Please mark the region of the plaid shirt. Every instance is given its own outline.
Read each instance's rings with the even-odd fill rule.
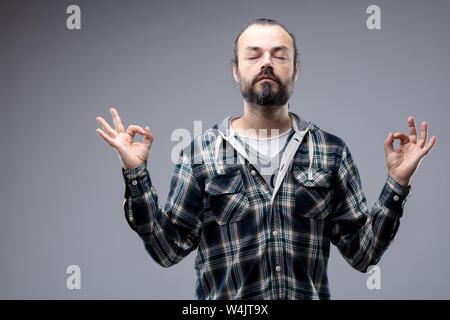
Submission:
[[[122,171],[126,186],[124,206],[125,216],[129,225],[140,237],[148,254],[161,266],[168,267],[177,263],[192,251],[198,248],[195,266],[197,275],[196,294],[197,299],[330,299],[327,274],[330,243],[334,244],[348,263],[357,271],[366,272],[368,267],[378,262],[397,232],[406,199],[410,196],[411,186],[403,187],[388,175],[379,197],[372,209],[368,210],[358,171],[347,146],[342,139],[321,129],[312,122],[306,138],[298,147],[273,201],[271,191],[258,171],[249,160],[239,161],[235,151],[232,160],[225,163],[222,172],[218,174],[214,157],[218,125],[206,130],[181,151],[173,171],[168,198],[163,208],[149,176],[146,162],[138,167]],[[310,179],[308,169],[313,171]]]

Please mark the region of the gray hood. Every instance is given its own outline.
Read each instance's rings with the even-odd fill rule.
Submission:
[[[293,127],[295,132],[285,149],[280,165],[280,174],[278,175],[273,196],[274,197],[276,192],[284,177],[288,168],[292,162],[296,152],[304,137],[309,131],[314,130],[315,126],[312,122],[303,119],[293,112],[289,112],[293,119]],[[223,161],[219,161],[219,155],[225,139],[237,152],[241,162],[244,163],[243,159],[250,160],[244,148],[234,136],[234,134],[230,127],[231,116],[228,116],[218,124],[213,127],[216,131],[217,136],[214,149],[214,163],[216,168],[217,174],[223,174],[224,171],[223,166],[224,166]],[[314,148],[312,135],[308,133],[308,146],[309,158],[308,179],[313,180],[312,164],[314,157]]]

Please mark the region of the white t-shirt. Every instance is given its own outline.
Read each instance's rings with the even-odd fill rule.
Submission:
[[[239,137],[242,141],[250,159],[249,161],[254,165],[261,174],[269,188],[273,191],[275,181],[278,173],[281,160],[282,152],[287,142],[287,140],[294,129],[293,127],[279,135],[268,137],[262,137],[246,136],[244,132],[236,132],[231,125],[231,119],[229,122],[230,133]]]
[[[294,129],[291,126],[291,129],[286,131],[279,135],[271,137],[257,137],[259,138],[247,136],[238,133],[230,126],[230,131],[238,134],[241,139],[248,144],[254,149],[260,153],[270,158],[277,156],[281,150],[285,145],[290,132]]]

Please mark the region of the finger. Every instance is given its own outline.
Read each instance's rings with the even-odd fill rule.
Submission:
[[[424,146],[427,139],[427,122],[423,121],[425,122],[422,122],[421,131],[420,133],[419,146],[422,147]]]
[[[417,131],[415,125],[414,119],[411,115],[408,119],[408,121],[409,133],[411,142],[416,143],[417,141]]]
[[[400,143],[401,145],[406,144],[410,142],[409,136],[403,133],[398,132],[394,134],[394,138],[400,140]]]
[[[113,117],[113,119],[115,126],[116,130],[118,133],[123,132],[125,132],[125,130],[120,118],[116,109],[112,107],[111,109],[110,107],[110,111]]]
[[[116,131],[110,127],[110,125],[101,117],[97,117],[96,119],[97,121],[103,128],[108,134],[110,137],[115,138],[116,136]]]
[[[384,146],[386,154],[387,155],[393,152],[394,152],[393,142],[394,140],[392,133],[389,133],[388,137],[387,138],[384,142]]]
[[[126,131],[126,133],[130,135],[132,138],[132,140],[137,132],[138,132],[143,135],[145,135],[145,132],[143,128],[139,126],[135,125],[129,125]]]
[[[149,127],[145,127],[145,134],[142,142],[147,145],[150,146],[152,143],[154,139],[154,138],[150,131]]]
[[[426,145],[423,150],[424,150],[424,155],[428,154],[430,150],[431,150],[435,143],[437,139],[437,137],[436,136],[432,136]]]
[[[113,139],[102,130],[98,128],[97,127],[96,131],[109,145],[115,148],[117,148],[117,146],[114,139]]]

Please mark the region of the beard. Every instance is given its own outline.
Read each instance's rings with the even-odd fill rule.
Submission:
[[[241,93],[243,97],[248,103],[265,107],[279,107],[285,105],[291,96],[295,75],[292,76],[287,83],[281,83],[280,79],[272,72],[270,68],[266,68],[263,72],[257,75],[252,81],[245,83],[241,83]],[[264,75],[274,79],[275,82],[267,81],[258,82]],[[259,89],[255,87],[259,85]]]

